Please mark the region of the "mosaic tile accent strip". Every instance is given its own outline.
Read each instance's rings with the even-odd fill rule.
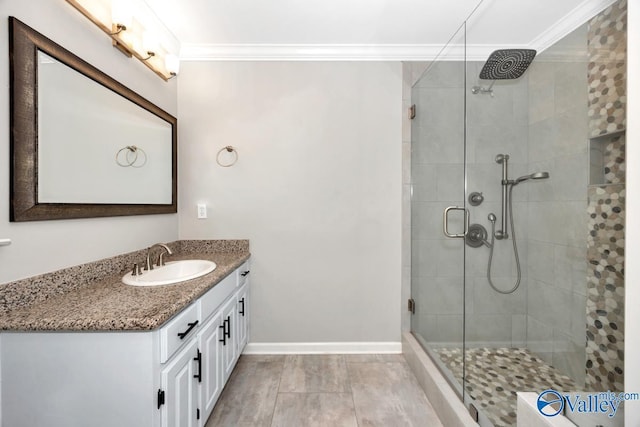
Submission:
[[[588,27],[588,46],[589,58],[588,73],[589,133],[592,137],[623,130],[626,126],[626,80],[627,0],[620,0],[599,14],[590,21]]]
[[[625,133],[614,136],[605,144],[603,158],[604,156],[604,184],[616,184],[625,183]]]
[[[616,185],[590,186],[588,192],[589,234],[587,244],[587,258],[588,262],[587,285],[586,378],[585,383],[589,391],[624,391],[624,385],[624,257],[625,225],[625,184]]]
[[[555,368],[549,365],[525,348],[473,348],[465,350],[466,376],[465,391],[476,401],[476,405],[482,409],[495,427],[516,426],[517,420],[516,412],[518,391],[526,391],[539,392],[550,388],[560,391],[576,391],[576,386],[572,379],[562,374]],[[434,349],[455,378],[461,382],[463,370],[462,361],[462,352],[460,348],[442,348]]]

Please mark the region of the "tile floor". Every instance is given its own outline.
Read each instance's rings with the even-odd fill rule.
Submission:
[[[465,388],[471,398],[476,401],[476,406],[483,409],[495,427],[516,426],[517,422],[517,391],[527,391],[539,393],[547,389],[551,389],[567,392],[576,390],[576,386],[573,380],[545,362],[525,348],[468,348],[466,352],[465,362],[466,380]],[[461,348],[441,348],[435,350],[459,383],[461,383],[463,374],[462,353]]]
[[[403,426],[436,427],[442,425],[430,403],[401,355],[285,355],[279,356],[242,356],[238,363],[205,427],[223,426],[326,427]]]

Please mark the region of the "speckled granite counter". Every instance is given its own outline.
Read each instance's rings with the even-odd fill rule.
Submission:
[[[127,286],[121,282],[122,275],[130,269],[135,261],[143,266],[147,249],[6,284],[0,286],[0,329],[20,331],[51,331],[90,330],[94,331],[137,330],[152,330],[158,328],[232,272],[250,257],[248,240],[224,241],[211,241],[180,241],[168,243],[175,254],[165,260],[194,259],[207,259],[215,262],[218,266],[214,271],[202,277],[175,284],[152,287]]]

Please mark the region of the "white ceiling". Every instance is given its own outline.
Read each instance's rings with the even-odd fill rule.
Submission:
[[[181,58],[189,60],[261,59],[377,59],[431,60],[467,18],[467,42],[480,56],[498,47],[527,47],[543,50],[613,2],[613,0],[327,0],[146,0],[182,43]]]

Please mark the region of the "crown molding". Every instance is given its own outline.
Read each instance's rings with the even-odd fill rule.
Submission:
[[[442,46],[434,44],[386,44],[382,45],[366,44],[182,44],[181,61],[267,61],[272,60],[305,61],[323,60],[330,61],[414,61],[429,60],[436,57]]]
[[[618,0],[584,0],[583,2],[564,16],[548,29],[532,40],[529,44],[531,49],[536,49],[539,53],[544,51],[599,13],[617,1]]]
[[[518,48],[537,49],[538,55],[594,16],[614,3],[617,0],[584,0],[581,4],[565,15],[547,30],[536,37],[527,45],[468,45],[465,51],[461,45],[426,44],[209,44],[183,43],[180,57],[182,61],[432,61],[436,59],[461,60],[465,57],[471,61],[484,61],[492,51],[497,49]],[[469,17],[468,22],[474,22],[481,18],[484,8],[479,8]],[[577,57],[582,54],[574,51],[573,56]]]
[[[518,49],[524,46],[507,44],[495,45],[468,45],[466,49],[461,45],[317,45],[286,44],[250,45],[186,44],[182,48],[181,61],[431,61],[435,60],[460,61],[465,59],[469,61],[484,61],[495,49]]]
[[[492,51],[499,49],[523,47],[512,45],[475,45],[467,46],[466,51],[462,45],[438,45],[434,44],[424,45],[409,44],[403,45],[363,45],[315,44],[311,45],[295,44],[275,44],[263,45],[259,44],[243,45],[196,44],[183,44],[181,55],[181,61],[273,61],[281,60],[294,61],[312,61],[316,60],[331,61],[431,61],[436,59],[461,60],[466,56],[467,60],[485,60]]]

